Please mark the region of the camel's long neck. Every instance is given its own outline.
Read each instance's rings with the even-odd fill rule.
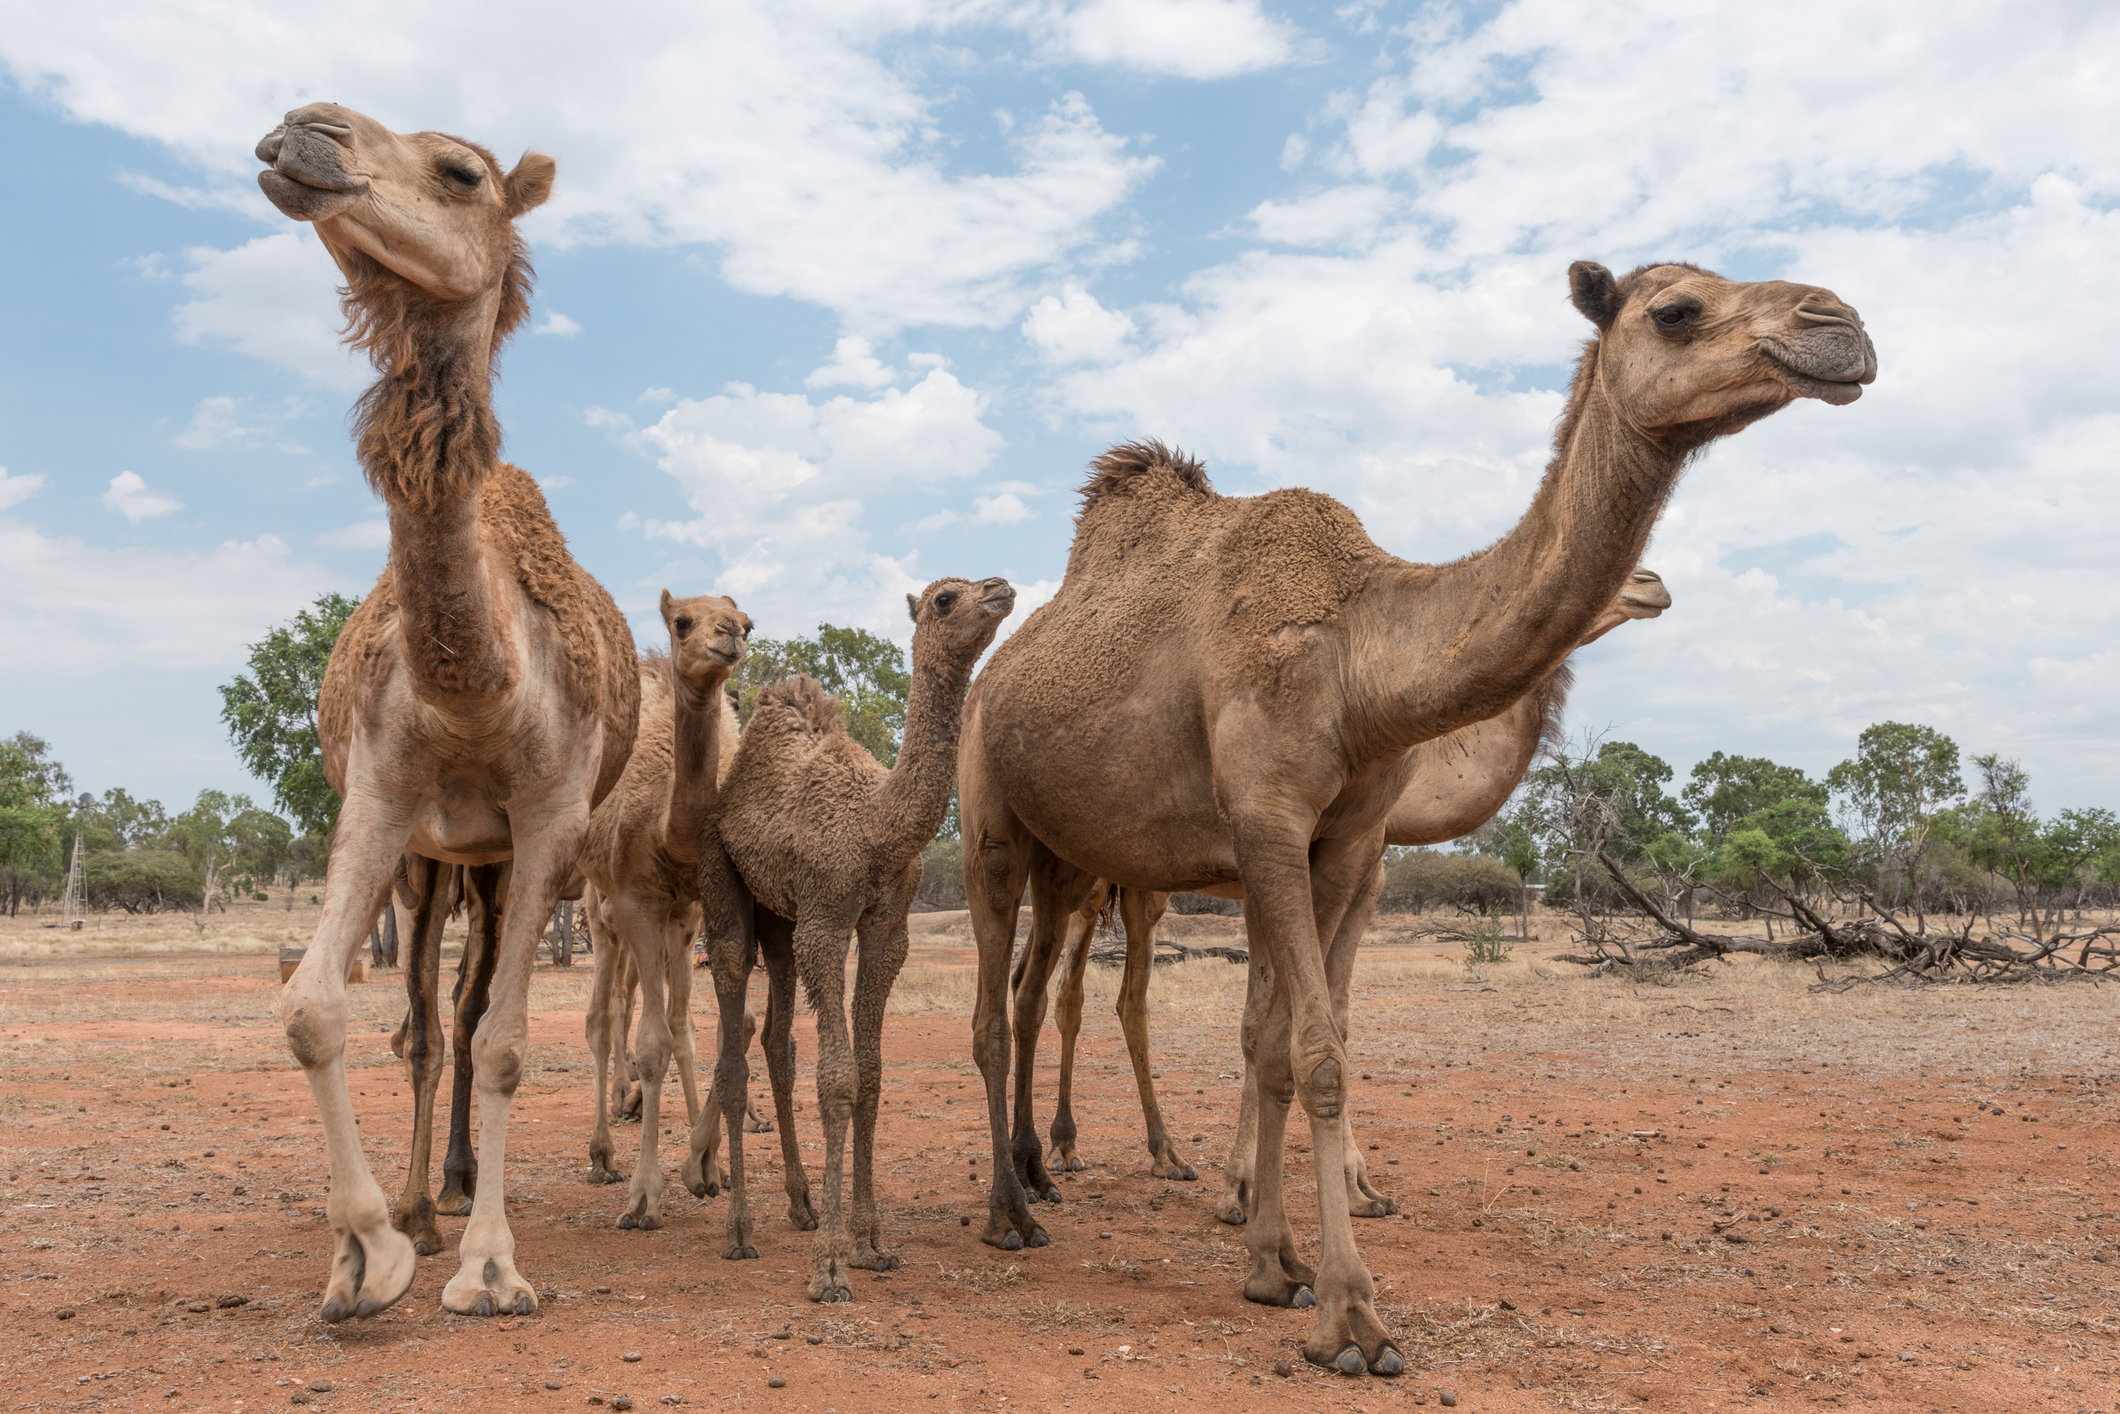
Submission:
[[[696,864],[703,823],[716,804],[724,718],[722,679],[714,679],[702,689],[689,685],[673,671],[674,709],[674,748],[670,786],[665,815],[664,850],[681,865]]]
[[[474,308],[450,320],[413,321],[391,344],[382,376],[361,399],[356,418],[358,456],[371,483],[390,507],[392,575],[406,660],[418,697],[436,708],[472,713],[492,707],[515,686],[516,666],[506,629],[496,612],[479,530],[479,499],[485,477],[499,462],[501,434],[491,403],[490,349],[493,310]]]
[[[958,743],[970,673],[968,664],[922,664],[917,653],[908,699],[904,734],[895,765],[871,797],[870,837],[894,860],[902,850],[903,862],[911,860],[933,837],[942,824],[954,786]]]
[[[1611,602],[1639,558],[1665,498],[1682,469],[1686,448],[1655,444],[1620,417],[1600,383],[1595,345],[1585,354],[1556,443],[1556,454],[1528,512],[1505,538],[1485,552],[1445,567],[1402,565],[1380,570],[1350,608],[1350,625],[1359,647],[1354,659],[1355,751],[1364,759],[1385,756],[1503,712],[1556,670]]]

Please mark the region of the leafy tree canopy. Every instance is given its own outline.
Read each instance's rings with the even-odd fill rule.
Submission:
[[[887,766],[893,765],[902,737],[910,679],[901,649],[889,640],[861,629],[821,624],[816,636],[785,639],[754,638],[734,678],[739,691],[739,717],[748,723],[761,687],[796,673],[808,674],[839,699],[840,712],[849,734]]]
[[[328,834],[335,824],[341,800],[325,778],[316,722],[317,699],[333,645],[359,601],[334,593],[321,595],[311,608],[298,612],[290,624],[274,629],[250,649],[250,670],[222,687],[223,720],[242,760],[255,776],[273,782],[275,803],[294,818],[304,832]]]
[[[1801,769],[1777,764],[1769,759],[1729,755],[1718,751],[1696,764],[1682,793],[1684,804],[1700,817],[1701,827],[1711,844],[1722,840],[1738,821],[1786,799],[1810,800],[1822,807],[1830,800],[1826,785],[1811,780]]]
[[[1949,737],[1926,726],[1885,721],[1865,729],[1859,737],[1857,757],[1831,768],[1826,782],[1833,795],[1842,798],[1856,824],[1872,841],[1886,846],[1919,849],[1926,839],[1932,819],[1939,811],[1964,794],[1957,744]]]

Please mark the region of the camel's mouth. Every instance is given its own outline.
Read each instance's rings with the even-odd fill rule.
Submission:
[[[702,645],[707,655],[723,666],[735,666],[743,657],[741,649],[732,651],[712,644]]]
[[[981,595],[979,606],[988,613],[999,616],[1005,615],[1011,612],[1016,598],[1016,592],[1012,586],[1004,586]]]
[[[1794,312],[1801,325],[1784,336],[1770,335],[1761,339],[1758,347],[1774,367],[1775,375],[1799,396],[1816,398],[1838,406],[1854,402],[1861,396],[1861,386],[1874,382],[1878,368],[1875,349],[1854,310],[1804,306]]]
[[[270,168],[257,176],[262,191],[283,214],[295,220],[319,221],[339,213],[366,195],[370,185],[367,179],[350,173],[344,165],[344,151],[336,139],[351,134],[351,129],[323,123],[282,124],[258,143],[255,155]]]

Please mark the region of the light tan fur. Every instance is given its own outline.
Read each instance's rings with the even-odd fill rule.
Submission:
[[[810,677],[792,677],[762,690],[700,850],[701,893],[722,1018],[717,1082],[730,1128],[730,1202],[724,1258],[754,1258],[741,1139],[736,1129],[747,1078],[738,1020],[756,950],[763,953],[770,984],[766,1046],[779,1104],[780,1074],[792,1072],[792,1007],[787,1004],[788,976],[797,971],[818,1021],[817,1094],[825,1135],[822,1219],[813,1211],[792,1124],[782,1123],[782,1144],[791,1219],[799,1228],[818,1228],[808,1295],[817,1302],[852,1300],[848,1268],[892,1269],[900,1260],[884,1248],[873,1183],[874,1135],[881,1080],[881,1036],[885,1002],[908,950],[907,914],[920,881],[920,853],[944,819],[950,796],[964,696],[973,666],[1014,604],[1014,590],[1003,580],[943,579],[908,600],[915,626],[904,738],[890,771],[846,734],[834,700]],[[848,1121],[854,1126],[852,1224],[841,1201]],[[860,938],[850,1032],[844,996],[850,934]],[[693,1152],[705,1146],[696,1127]],[[718,919],[716,905],[735,905]]]
[[[555,164],[532,153],[506,174],[485,149],[439,133],[398,134],[350,108],[320,102],[296,110],[258,145],[261,189],[286,216],[311,222],[345,277],[350,333],[380,374],[356,408],[357,456],[391,513],[390,568],[336,647],[319,702],[320,739],[330,780],[343,796],[316,942],[282,992],[283,1026],[320,1107],[329,1159],[334,1253],[320,1315],[329,1322],[376,1313],[403,1296],[416,1275],[416,1245],[393,1219],[361,1148],[345,1077],[346,968],[403,862],[412,909],[428,913],[450,865],[463,866],[480,921],[460,989],[457,1047],[469,1163],[467,1052],[479,1094],[477,1161],[485,1169],[442,1306],[461,1315],[528,1314],[538,1306],[533,1285],[518,1273],[503,1199],[508,1114],[526,1054],[528,981],[545,919],[574,874],[592,808],[619,778],[632,748],[639,697],[632,639],[609,596],[570,559],[534,482],[502,461],[490,385],[500,345],[526,316],[530,268],[512,222],[548,196]],[[407,970],[417,1018],[416,1104],[432,1109],[431,1061],[438,1055],[431,966],[421,951]],[[417,1155],[422,1191],[398,1213],[399,1225],[420,1226],[425,1159]],[[432,1133],[416,1121],[416,1151]]]
[[[662,1179],[657,1163],[661,1089],[674,1055],[686,1102],[688,1126],[700,1118],[689,1009],[693,941],[699,930],[697,851],[700,824],[735,757],[739,728],[724,686],[742,658],[753,625],[732,600],[714,595],[677,599],[664,590],[659,607],[671,648],[643,655],[638,668],[642,707],[634,751],[615,789],[593,812],[580,866],[595,896],[589,912],[596,949],[596,977],[585,1029],[595,1062],[591,1182],[615,1178],[608,1119],[608,1062],[614,1031],[624,1045],[625,1019],[636,984],[642,997],[638,1038],[630,1049],[641,1090],[641,1146],[620,1228],[660,1228]]]
[[[995,1166],[985,1240],[1008,1250],[1047,1242],[1027,1199],[1058,1197],[1021,1093],[1010,1129],[1009,963],[1020,896],[1031,887],[1033,951],[1046,956],[1099,877],[1130,889],[1242,892],[1253,949],[1244,1033],[1259,1092],[1257,1185],[1245,1295],[1265,1304],[1318,1306],[1306,1357],[1348,1373],[1400,1373],[1406,1364],[1374,1310],[1373,1284],[1357,1250],[1340,1174],[1348,1069],[1342,1020],[1355,945],[1373,899],[1388,818],[1417,762],[1411,748],[1506,711],[1556,670],[1625,584],[1668,493],[1694,452],[1803,396],[1850,403],[1875,375],[1875,355],[1854,311],[1826,290],[1781,282],[1739,284],[1683,264],[1645,267],[1622,280],[1586,261],[1569,270],[1573,302],[1599,329],[1583,354],[1548,472],[1524,520],[1497,545],[1449,566],[1407,564],[1377,549],[1336,501],[1303,490],[1227,499],[1211,491],[1197,465],[1152,443],[1117,448],[1097,463],[1061,589],[998,650],[968,697],[959,760],[965,882],[980,958],[972,1049],[985,1078]],[[1320,1199],[1320,1266],[1298,1260],[1281,1190],[1286,1103],[1300,1092],[1311,1128]]]

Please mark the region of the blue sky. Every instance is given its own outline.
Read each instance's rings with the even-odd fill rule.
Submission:
[[[2115,469],[2120,457],[2119,13],[2106,6],[1560,4],[1275,6],[1243,0],[976,0],[577,9],[393,3],[315,14],[255,3],[59,7],[0,0],[0,236],[7,330],[0,359],[0,727],[49,737],[80,783],[186,801],[201,787],[243,788],[214,693],[255,639],[324,589],[360,593],[382,563],[381,512],[352,464],[344,416],[365,375],[335,344],[334,272],[313,241],[257,195],[250,148],[287,107],[317,98],[560,162],[555,200],[525,222],[540,274],[534,329],[508,351],[499,399],[511,457],[539,476],[574,550],[650,640],[657,590],[733,592],[767,634],[808,633],[822,619],[903,634],[903,591],[940,574],[1008,574],[1035,604],[1060,576],[1082,464],[1111,439],[1154,434],[1203,454],[1225,492],[1304,483],[1346,499],[1388,550],[1447,559],[1492,541],[1529,501],[1582,324],[1564,301],[1567,262],[1691,258],[1735,276],[1824,283],[1865,312],[1884,372],[1856,406],[1800,405],[1712,451],[1683,482],[1648,552],[1676,605],[1581,654],[1572,719],[1687,765],[1717,748],[1826,769],[1871,721],[1917,720],[2027,761],[2042,807],[2120,803]]]

